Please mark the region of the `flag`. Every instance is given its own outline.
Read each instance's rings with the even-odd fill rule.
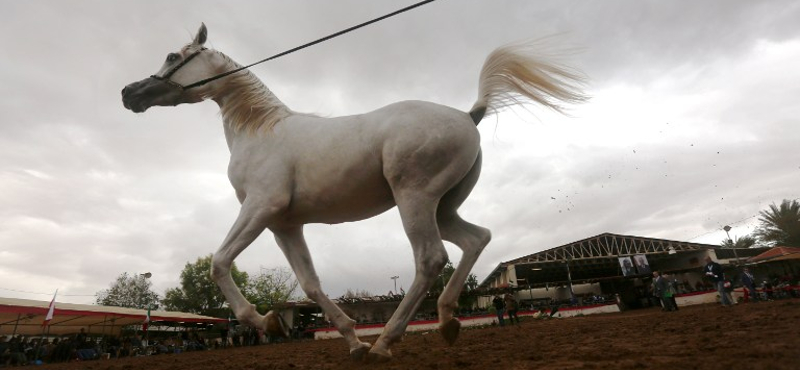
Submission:
[[[142,330],[146,332],[148,328],[151,317],[150,316],[150,307],[148,307],[148,310],[145,318],[142,325]]]
[[[55,303],[56,296],[57,294],[57,289],[54,295],[54,296],[49,305],[48,313],[46,315],[45,319],[42,324],[43,327],[47,326],[52,319],[54,315]]]

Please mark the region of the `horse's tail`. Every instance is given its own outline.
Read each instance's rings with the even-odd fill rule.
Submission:
[[[531,49],[537,44],[520,43],[503,46],[493,51],[487,58],[482,68],[479,79],[479,96],[469,113],[476,125],[480,122],[487,112],[492,115],[507,107],[524,103],[521,98],[526,98],[563,114],[563,103],[581,103],[589,98],[581,92],[585,79],[581,73],[557,63],[549,62],[540,56],[534,56]]]

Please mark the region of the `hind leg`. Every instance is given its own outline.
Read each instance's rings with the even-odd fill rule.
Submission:
[[[452,345],[456,341],[460,328],[460,323],[452,316],[458,305],[458,299],[468,275],[484,248],[489,242],[492,236],[488,229],[466,222],[456,214],[446,221],[440,219],[439,223],[443,239],[453,243],[462,249],[463,254],[453,274],[444,290],[440,296],[437,303],[440,325],[440,331],[447,343]]]
[[[400,340],[410,320],[415,314],[430,287],[447,262],[447,255],[440,237],[435,220],[435,211],[437,199],[433,197],[412,193],[404,196],[396,196],[398,206],[405,230],[411,244],[415,260],[416,271],[414,280],[402,301],[386,325],[382,333],[370,351],[370,358],[379,361],[387,360],[391,357],[390,346]]]
[[[306,243],[302,233],[302,226],[273,230],[276,240],[291,266],[297,277],[299,284],[308,297],[319,305],[345,339],[350,349],[351,357],[358,360],[365,358],[370,345],[359,340],[355,333],[355,321],[350,318],[323,292]]]
[[[488,229],[466,222],[457,214],[457,210],[471,192],[480,174],[482,156],[480,152],[472,168],[461,182],[444,196],[437,210],[437,222],[443,239],[451,242],[460,248],[463,252],[461,259],[452,276],[437,302],[440,325],[440,331],[446,341],[452,345],[457,338],[460,328],[460,323],[452,315],[458,305],[457,301],[467,277],[484,248],[490,242],[491,234]]]

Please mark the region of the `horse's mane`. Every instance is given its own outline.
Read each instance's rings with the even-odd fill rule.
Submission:
[[[239,97],[231,100],[223,105],[220,112],[224,122],[230,125],[233,130],[237,132],[244,130],[254,133],[263,128],[269,131],[281,120],[296,113],[287,107],[252,73],[248,69],[225,78],[225,84],[222,89],[214,92],[215,97],[219,97],[235,91]],[[225,70],[231,70],[242,66],[223,53],[216,51],[228,64]]]

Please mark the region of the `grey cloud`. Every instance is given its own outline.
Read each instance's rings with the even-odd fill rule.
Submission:
[[[398,100],[421,98],[467,110],[476,95],[478,70],[486,55],[499,44],[559,34],[549,41],[556,47],[580,49],[568,59],[590,76],[590,93],[601,95],[587,106],[619,110],[602,115],[602,110],[578,109],[576,118],[563,119],[542,113],[541,120],[524,123],[512,112],[480,124],[485,154],[483,176],[461,212],[466,219],[492,229],[494,238],[474,269],[481,280],[498,262],[607,231],[679,239],[691,238],[753,214],[771,202],[799,196],[800,164],[796,151],[798,80],[791,45],[798,43],[800,5],[792,1],[629,2],[489,1],[441,1],[253,69],[293,109],[333,116],[367,111]],[[184,264],[216,250],[239,210],[225,175],[228,153],[214,103],[154,109],[137,116],[121,108],[119,89],[154,72],[166,54],[187,42],[202,20],[209,26],[209,45],[246,64],[395,9],[400,5],[387,2],[247,2],[234,5],[210,1],[111,3],[103,1],[75,2],[10,2],[0,16],[0,37],[4,54],[0,64],[0,234],[0,280],[32,282],[30,286],[0,286],[31,291],[51,291],[60,286],[69,293],[90,294],[105,288],[119,273],[151,270],[157,290],[175,286]],[[414,272],[411,251],[395,210],[370,221],[335,226],[309,225],[305,231],[325,289],[334,297],[351,288],[383,293],[393,286],[389,276],[401,275],[400,284],[408,288]],[[620,85],[640,92],[644,103],[673,112],[681,120],[669,122],[645,111],[636,130],[613,121],[629,107],[608,105],[605,99]],[[245,270],[287,265],[269,233],[264,233],[236,262]],[[41,260],[41,273],[20,268],[22,260]],[[581,131],[604,134],[589,144],[579,135]],[[456,247],[447,246],[454,260],[460,255]]]

